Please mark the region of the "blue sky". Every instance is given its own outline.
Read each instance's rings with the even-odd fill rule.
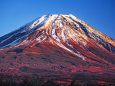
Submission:
[[[95,28],[96,29],[109,36],[115,39],[115,4],[115,0],[0,0],[0,36],[4,36],[3,35],[8,33],[14,30],[31,21],[38,17],[39,17],[45,14],[72,14],[79,18],[80,19],[84,21]]]

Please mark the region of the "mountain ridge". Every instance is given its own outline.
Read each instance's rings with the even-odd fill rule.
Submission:
[[[77,19],[77,21],[81,22],[82,23],[83,22],[83,25],[85,25],[87,27],[87,30],[90,26],[72,15],[51,15],[51,17],[53,16],[58,16],[59,17],[59,16],[67,16],[67,17],[70,17],[73,21],[76,21],[72,19],[72,17],[75,19],[75,18]],[[32,21],[31,26],[29,28],[33,28],[34,29],[35,28],[35,24],[38,20],[40,20],[40,19],[36,19],[36,21],[34,21],[34,23]],[[98,31],[98,33],[101,33],[97,35],[100,35],[101,34],[105,36],[105,38],[104,39],[106,40],[106,38],[111,39],[111,40],[108,41],[111,42],[111,40],[115,41],[112,39],[104,34],[102,34],[101,32]],[[47,19],[42,22],[41,22],[41,26],[38,26],[38,27],[41,27],[43,22],[43,23],[48,20]],[[93,30],[94,28],[93,29],[90,28],[90,31],[93,30],[92,32],[96,30],[97,31],[96,29],[95,30]],[[88,32],[84,29],[84,32],[86,31],[86,34],[88,34]],[[41,17],[41,21],[45,15]],[[49,19],[50,22],[52,20],[52,18]],[[114,42],[112,43],[115,47]],[[46,18],[48,17],[48,15],[46,15]],[[27,26],[29,26],[30,24],[29,25],[26,25],[27,28],[28,28]],[[2,39],[4,36],[3,36],[0,39]],[[69,16],[72,16],[72,17]],[[52,27],[54,27],[52,26]],[[28,29],[28,30],[30,30]],[[54,18],[53,18],[54,19]],[[47,22],[46,22],[47,23]],[[32,23],[33,23],[33,24]],[[46,24],[47,25],[47,24]],[[95,34],[94,34],[95,35]],[[85,38],[85,37],[84,37]]]

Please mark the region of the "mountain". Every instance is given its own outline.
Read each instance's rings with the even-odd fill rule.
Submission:
[[[0,37],[0,74],[4,74],[14,76],[38,76],[39,78],[54,79],[61,79],[65,78],[70,79],[85,79],[82,77],[86,77],[86,79],[107,81],[108,80],[110,81],[115,80],[115,40],[104,34],[95,29],[86,23],[82,21],[76,17],[72,15],[45,15],[41,17],[40,17],[12,32]]]

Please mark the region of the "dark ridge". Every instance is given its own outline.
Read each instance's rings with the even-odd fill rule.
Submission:
[[[29,71],[29,68],[25,66],[23,67],[18,68],[23,72],[25,72]]]
[[[5,59],[4,58],[7,56],[2,55],[1,54],[1,58]]]
[[[58,66],[58,69],[63,69],[67,67],[65,67],[61,65],[62,66]]]
[[[70,65],[75,65],[76,67],[76,64],[70,61],[64,61],[66,62],[72,64]]]
[[[12,63],[9,64],[12,66],[14,66],[14,64]]]
[[[89,33],[87,30],[81,23],[77,22],[82,30],[84,31],[86,35],[90,38]]]
[[[110,44],[112,52],[115,53],[115,47]]]
[[[14,59],[18,58],[16,57],[18,56],[13,56]]]
[[[19,53],[23,52],[23,49],[20,49],[18,48],[14,50],[14,52]]]
[[[84,27],[85,26],[80,23],[76,21],[71,17],[69,17],[72,21],[76,22],[85,33],[89,38],[90,38],[88,30]]]
[[[59,69],[67,69],[67,68],[61,65],[62,66],[53,66],[50,68],[54,70]]]
[[[109,51],[111,51],[111,49],[109,47],[110,44],[109,44],[105,42],[104,41],[103,39],[102,39],[98,36],[93,33],[92,34],[96,40],[96,42],[97,42],[103,46],[103,47]],[[106,45],[103,44],[105,43]]]
[[[8,39],[1,43],[0,44],[0,48],[4,47],[4,46],[9,44],[16,40],[25,35],[25,32],[21,33],[18,33],[12,36]]]
[[[16,30],[5,35],[1,37],[0,38],[0,42],[1,42],[6,39],[12,36],[12,35],[17,33],[17,34],[25,31],[31,24],[31,23],[35,22],[33,21],[23,26]]]
[[[47,58],[41,58],[45,61],[50,63],[54,63],[49,59]]]
[[[74,24],[76,30],[79,28]]]
[[[37,73],[49,72],[53,72],[49,70],[40,69],[32,68],[24,66],[22,67],[20,67],[19,70],[26,73],[34,73],[32,74]]]
[[[30,24],[26,26],[26,25],[20,29],[19,29],[8,34],[4,36],[0,37],[0,48],[4,48],[2,49],[7,48],[13,46],[17,44],[21,41],[32,33],[40,27],[44,25],[47,20],[48,20],[49,16],[48,15],[46,16],[45,17],[44,21],[43,21],[38,25],[32,28],[31,30],[27,31],[26,31],[29,27],[34,21],[30,22],[32,23]]]

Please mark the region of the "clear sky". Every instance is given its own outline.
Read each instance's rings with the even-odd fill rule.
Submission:
[[[38,17],[39,17],[45,14],[72,14],[80,19],[84,21],[95,28],[96,29],[111,37],[115,39],[115,0],[0,0],[0,36],[4,36],[3,35],[8,33],[14,30],[31,21]]]

